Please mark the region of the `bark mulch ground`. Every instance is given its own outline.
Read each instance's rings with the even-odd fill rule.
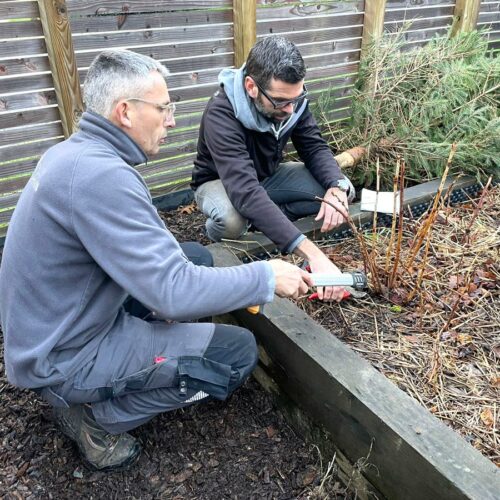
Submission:
[[[84,467],[73,444],[58,431],[52,420],[51,408],[30,391],[16,389],[8,384],[4,372],[4,366],[0,362],[0,499],[64,499],[69,498],[146,499],[161,498],[176,499],[272,499],[347,498],[334,472],[324,480],[329,457],[320,457],[315,447],[308,445],[297,436],[273,407],[269,396],[251,379],[225,402],[215,401],[164,414],[132,432],[142,442],[143,452],[137,464],[125,471],[106,473],[92,471]],[[179,241],[194,240],[208,243],[203,233],[204,219],[199,212],[189,213],[189,209],[160,214]]]

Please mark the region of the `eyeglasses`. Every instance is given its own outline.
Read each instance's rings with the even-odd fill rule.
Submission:
[[[308,94],[305,84],[303,87],[303,91],[299,96],[294,99],[290,100],[277,100],[269,96],[263,88],[254,80],[255,83],[259,90],[269,101],[272,105],[274,109],[280,109],[284,108],[290,104],[292,104],[295,108],[299,102],[303,100]]]
[[[165,117],[172,117],[176,110],[176,106],[173,102],[166,104],[162,104],[154,102],[140,98],[132,97],[125,100],[128,101],[137,101],[152,105],[156,107],[158,111],[165,114]]]

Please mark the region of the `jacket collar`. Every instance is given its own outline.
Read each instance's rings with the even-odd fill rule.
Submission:
[[[115,151],[125,162],[131,166],[135,166],[147,161],[147,156],[136,142],[124,132],[104,117],[93,112],[87,111],[82,114],[79,124],[79,128],[84,134],[89,135],[99,141],[107,144],[112,147]]]

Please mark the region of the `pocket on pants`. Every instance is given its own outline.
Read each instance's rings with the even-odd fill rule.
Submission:
[[[137,372],[130,374],[125,377],[119,378],[112,381],[110,397],[114,397],[121,396],[135,392],[142,392],[154,389],[173,387],[176,381],[178,364],[176,359],[169,359],[158,363],[154,364]]]
[[[223,400],[227,398],[228,394],[231,375],[231,366],[216,362],[207,358],[192,356],[185,356],[178,358],[178,372],[180,381],[181,393],[185,393],[182,389],[191,389],[202,390],[217,399]]]

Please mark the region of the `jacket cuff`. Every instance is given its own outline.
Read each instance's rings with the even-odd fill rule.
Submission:
[[[291,242],[287,247],[283,249],[282,253],[286,254],[291,252],[292,254],[295,249],[302,241],[306,239],[306,235],[301,234]]]

